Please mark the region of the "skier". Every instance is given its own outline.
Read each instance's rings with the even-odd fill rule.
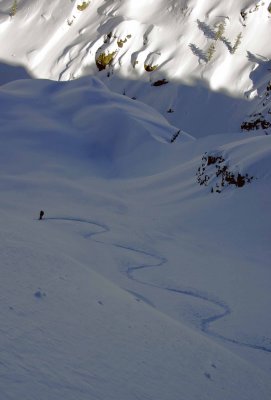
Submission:
[[[44,211],[42,210],[41,209],[40,214],[39,220],[43,220],[42,219],[44,215]]]

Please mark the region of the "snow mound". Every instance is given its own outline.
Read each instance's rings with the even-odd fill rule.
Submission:
[[[69,82],[58,82],[43,80],[21,80],[4,85],[0,89],[0,101],[2,105],[1,124],[2,128],[1,137],[2,143],[7,145],[6,150],[1,151],[2,158],[1,165],[9,165],[13,170],[17,168],[21,171],[29,169],[38,168],[42,165],[62,164],[70,158],[78,165],[87,162],[95,171],[110,176],[136,175],[150,172],[162,167],[161,160],[167,147],[173,146],[170,142],[172,138],[176,136],[178,129],[169,124],[158,112],[142,103],[129,99],[125,96],[112,93],[97,78],[84,78],[80,80]],[[192,140],[191,136],[183,132],[178,137],[179,142]],[[35,153],[31,159],[25,155],[30,152]],[[152,163],[148,162],[151,153]]]

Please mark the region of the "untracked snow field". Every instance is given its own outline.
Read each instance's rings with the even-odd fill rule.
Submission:
[[[96,78],[85,78],[72,82],[21,80],[0,87],[1,120],[0,141],[0,216],[1,220],[0,261],[0,398],[4,400],[91,400],[211,400],[269,400],[271,395],[270,246],[270,225],[271,136],[259,134],[233,134],[208,136],[197,140],[182,131],[171,144],[178,130],[150,107],[111,92]],[[204,165],[204,157],[216,157],[219,165],[250,179],[241,187],[220,184],[213,158]],[[40,209],[45,211],[44,220],[38,220]],[[199,171],[201,179],[208,175],[204,184],[198,184]]]

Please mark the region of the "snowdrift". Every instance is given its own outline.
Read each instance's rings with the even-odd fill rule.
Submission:
[[[2,155],[1,160],[2,166],[6,165],[9,159],[14,161],[11,166],[12,170],[31,170],[39,168],[44,164],[56,164],[61,159],[79,164],[86,162],[98,172],[108,176],[125,176],[149,173],[159,170],[163,167],[163,156],[165,165],[171,160],[164,156],[165,148],[171,145],[171,140],[177,132],[179,143],[194,140],[191,136],[170,125],[163,117],[150,107],[121,95],[113,94],[97,78],[85,78],[80,80],[69,82],[60,82],[36,80],[21,80],[4,85],[0,89],[0,100],[2,107],[1,126]],[[25,159],[28,152],[33,152],[33,159]],[[150,155],[152,159],[151,164],[149,160]]]

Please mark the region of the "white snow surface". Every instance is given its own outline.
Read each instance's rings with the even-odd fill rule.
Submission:
[[[53,0],[0,0],[0,191],[0,298],[0,400],[155,400],[270,400],[271,396],[270,244],[271,150],[270,127],[246,133],[240,133],[241,122],[270,116],[270,1],[168,0]],[[246,178],[245,186],[221,185],[221,168]],[[113,58],[103,71],[98,69],[97,61],[102,55]],[[205,180],[201,186],[198,182],[199,170]],[[39,220],[40,209],[45,211],[44,221]],[[209,156],[219,161],[207,161]]]
[[[259,69],[266,85],[270,77],[270,60],[271,14],[268,10],[270,1],[240,0],[236,1],[202,0],[93,0],[84,2],[79,0],[53,0],[17,0],[15,10],[11,0],[0,0],[0,26],[1,38],[0,59],[11,64],[24,65],[35,77],[58,80],[72,80],[85,75],[96,74],[114,91],[126,94],[152,106],[160,112],[174,125],[196,136],[237,131],[246,117],[256,110],[260,95],[259,90],[264,83],[256,77]],[[114,55],[111,64],[99,72],[96,62],[101,53]],[[165,79],[167,84],[157,87],[151,84]],[[146,71],[145,66],[156,67],[153,71]],[[215,50],[210,58],[209,51],[213,44]],[[82,9],[84,3],[87,7]]]
[[[208,399],[269,400],[271,393],[270,372],[271,368],[270,301],[270,229],[271,137],[257,133],[247,136],[241,133],[209,136],[196,140],[182,131],[172,144],[171,137],[179,131],[150,107],[121,95],[112,93],[96,78],[87,77],[69,82],[22,79],[0,86],[0,159],[1,271],[0,288],[1,298],[0,321],[0,397],[6,400],[51,400],[128,399],[185,400]],[[255,179],[241,189],[229,185],[220,193],[211,193],[210,186],[198,186],[196,174],[204,153],[223,154],[229,166],[242,173],[253,175]],[[44,221],[38,221],[40,209],[45,211]],[[7,76],[14,70],[7,66]]]

